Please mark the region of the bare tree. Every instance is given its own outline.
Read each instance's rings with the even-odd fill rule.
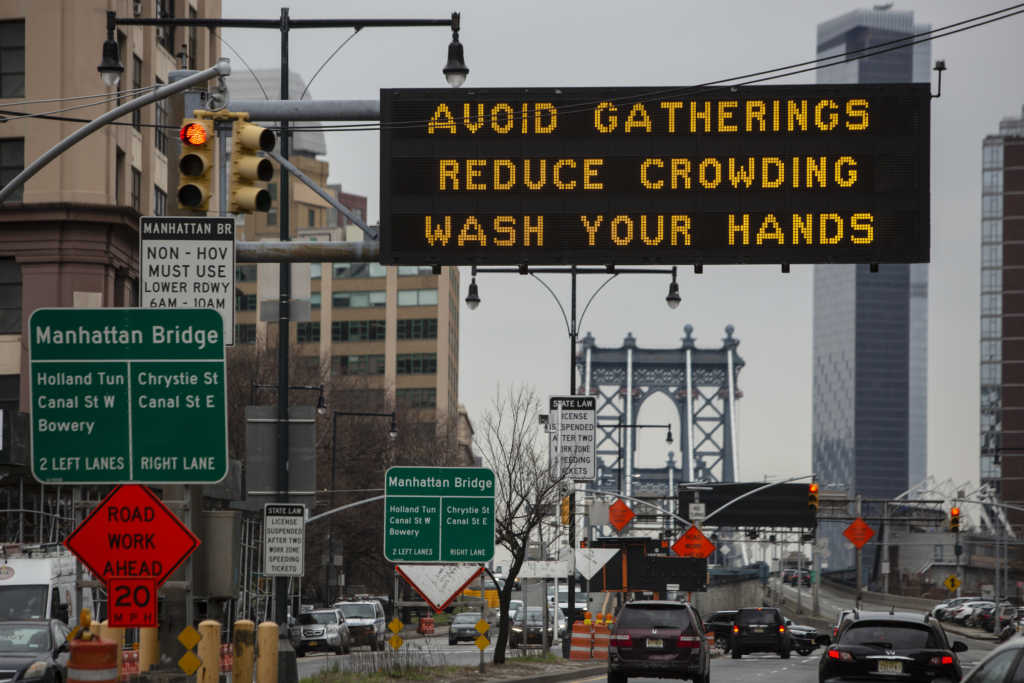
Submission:
[[[545,440],[538,420],[541,404],[532,388],[520,387],[499,388],[490,409],[483,419],[476,435],[476,445],[482,456],[483,464],[493,470],[495,475],[495,542],[505,547],[512,557],[503,585],[499,591],[500,609],[499,633],[493,661],[498,664],[504,663],[509,634],[509,608],[515,580],[525,560],[531,536],[545,518],[553,513],[559,497],[559,482],[552,481],[541,445]]]

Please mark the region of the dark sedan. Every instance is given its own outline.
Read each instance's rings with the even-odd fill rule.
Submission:
[[[705,622],[705,628],[714,633],[715,643],[722,647],[726,653],[728,653],[732,634],[732,630],[737,610],[722,610],[712,614]]]
[[[23,681],[28,680],[49,683],[65,680],[69,655],[67,639],[68,627],[57,619],[44,620],[6,621],[0,622],[0,681]]]
[[[528,607],[525,615],[521,612],[517,613],[517,617],[512,626],[510,637],[510,644],[514,649],[529,644],[542,644],[544,637],[544,615],[541,607]],[[555,624],[554,615],[549,612],[548,617],[547,639],[549,643],[553,641]]]
[[[474,641],[481,635],[475,626],[482,618],[479,612],[464,612],[456,615],[449,628],[449,645],[454,645],[461,641]],[[489,638],[489,629],[484,635]]]
[[[957,654],[968,649],[964,643],[957,641],[950,645],[943,630],[935,618],[915,614],[869,613],[854,611],[840,629],[838,641],[827,649],[819,664],[819,678],[820,682],[856,680],[905,680],[918,681],[947,680],[955,683],[961,680],[962,672]]]

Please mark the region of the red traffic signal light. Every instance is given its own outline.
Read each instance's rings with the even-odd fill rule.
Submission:
[[[960,516],[960,511],[959,507],[953,507],[950,512],[951,516],[956,517]]]
[[[815,482],[809,483],[808,492],[808,509],[813,512],[817,512],[819,505],[819,485]]]
[[[812,493],[818,493],[819,489],[819,485],[816,483],[813,483],[809,484],[809,492]]]
[[[959,532],[960,528],[960,517],[961,511],[959,507],[952,507],[950,510],[950,530],[955,532]]]
[[[189,122],[182,126],[180,130],[179,137],[183,143],[195,146],[204,145],[208,139],[208,132],[206,128],[202,123],[194,122]]]

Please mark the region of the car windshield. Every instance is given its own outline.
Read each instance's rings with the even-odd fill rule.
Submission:
[[[297,622],[302,625],[326,624],[337,623],[337,618],[334,612],[309,612],[299,615]]]
[[[932,649],[944,647],[936,640],[931,629],[924,625],[918,625],[910,623],[900,623],[863,621],[851,625],[840,638],[840,645],[857,645],[877,647],[881,649],[901,650]]]
[[[539,607],[529,607],[527,613],[527,623],[537,625],[542,624],[544,617],[542,609]]]
[[[374,606],[370,604],[343,604],[339,606],[345,618],[375,618],[375,613]]]
[[[24,624],[0,622],[0,653],[33,652],[49,651],[51,647],[51,640],[48,626],[44,624]]]
[[[482,617],[477,613],[464,612],[466,613],[461,613],[455,616],[454,623],[462,625],[465,624],[475,624]]]
[[[0,587],[0,620],[36,619],[45,617],[47,590],[46,585],[21,585],[19,586],[6,586]]]
[[[652,605],[634,606],[626,605],[620,613],[616,621],[616,628],[634,628],[639,629],[660,627],[661,628],[685,629],[691,626],[690,618],[687,609],[677,605]]]
[[[741,610],[736,617],[736,623],[743,625],[775,625],[783,623],[775,610]]]
[[[721,622],[725,621],[732,622],[736,614],[732,612],[719,612],[713,614],[708,621],[715,622]]]

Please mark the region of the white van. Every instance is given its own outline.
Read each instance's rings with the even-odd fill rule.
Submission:
[[[0,620],[55,618],[67,623],[72,620],[77,623],[79,608],[92,607],[91,590],[83,590],[83,605],[75,605],[75,558],[66,552],[47,557],[22,557],[0,558]]]

